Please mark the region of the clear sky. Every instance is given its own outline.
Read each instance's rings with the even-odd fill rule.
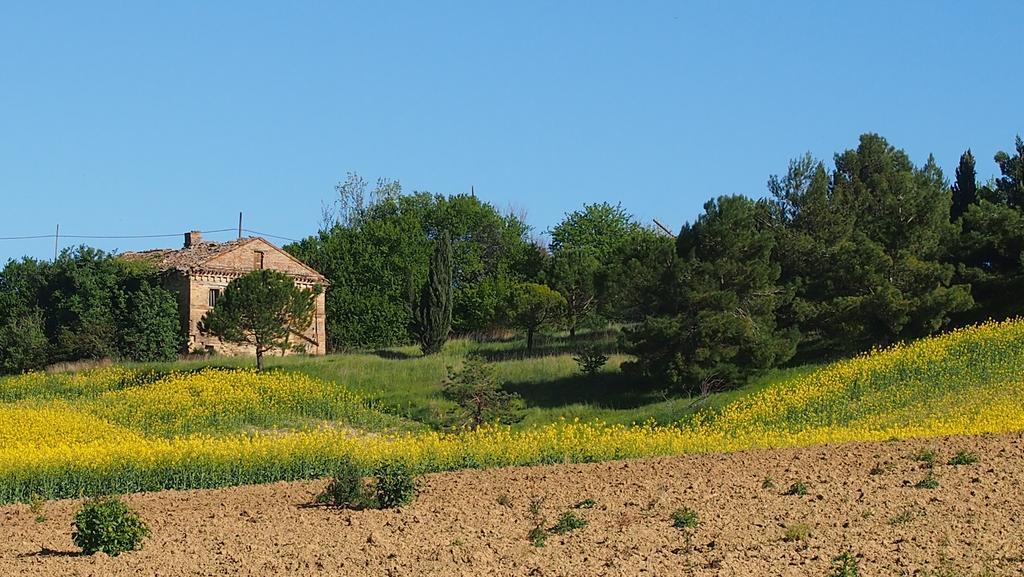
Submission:
[[[991,156],[1024,131],[1021,31],[1024,3],[929,1],[784,2],[522,1],[509,2],[2,2],[0,9],[0,237],[51,233],[57,223],[66,235],[163,234],[234,227],[241,210],[248,228],[295,239],[315,232],[321,207],[349,170],[371,181],[384,175],[401,181],[405,189],[449,193],[470,191],[500,207],[522,208],[539,234],[585,202],[618,202],[647,223],[655,216],[673,228],[694,218],[707,198],[728,193],[764,195],[766,178],[806,151],[830,161],[834,152],[854,146],[860,132],[879,132],[920,164],[933,152],[949,178],[963,149],[973,148],[983,180],[997,172]],[[0,241],[0,263],[10,257],[52,255],[52,240]],[[180,238],[71,241],[124,250],[180,244]]]

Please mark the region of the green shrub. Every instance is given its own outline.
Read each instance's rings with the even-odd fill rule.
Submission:
[[[599,372],[608,361],[608,357],[602,353],[596,346],[586,346],[580,348],[573,357],[584,375],[591,376]]]
[[[350,458],[345,458],[338,464],[333,477],[323,492],[316,497],[316,502],[336,507],[357,508],[367,506],[369,499],[364,480],[364,469],[357,464]]]
[[[937,477],[936,478],[930,470],[928,473],[922,480],[915,484],[915,487],[921,489],[933,489],[938,488],[940,483]]]
[[[461,410],[455,424],[465,427],[475,428],[487,423],[499,422],[505,424],[515,423],[523,418],[523,401],[518,395],[504,390],[498,380],[495,366],[478,355],[469,355],[458,370],[449,366],[447,378],[443,385],[442,393],[444,397],[458,404]]]
[[[555,534],[564,534],[587,526],[588,520],[571,511],[565,511],[559,518],[557,523],[549,529],[549,532]]]
[[[931,468],[935,465],[938,455],[933,449],[927,448],[922,448],[914,457],[917,461],[921,462],[923,467]]]
[[[681,529],[696,529],[699,524],[699,518],[697,513],[693,510],[686,507],[672,511],[671,516],[674,527]]]
[[[798,542],[806,540],[810,537],[810,527],[806,524],[801,523],[793,525],[787,527],[783,537],[783,541],[788,542]]]
[[[954,466],[965,465],[969,465],[977,463],[979,460],[976,454],[970,451],[960,450],[950,459],[949,464]]]
[[[408,465],[400,461],[387,461],[375,470],[375,485],[374,496],[377,506],[384,509],[398,507],[410,503],[415,496],[417,490],[416,481]]]
[[[808,494],[808,488],[807,484],[802,481],[798,481],[791,484],[791,485],[784,494],[786,495],[805,496]]]
[[[30,512],[35,515],[35,523],[44,523],[47,519],[44,513],[45,498],[37,493],[33,493],[30,497],[29,504]]]
[[[597,504],[595,500],[591,498],[586,498],[574,504],[573,508],[578,509],[590,509],[596,507]]]
[[[528,538],[534,547],[544,547],[549,534],[547,530],[540,526],[534,526],[528,534]]]
[[[859,562],[852,552],[846,551],[832,559],[832,572],[830,577],[859,577]]]
[[[100,497],[88,500],[76,515],[73,524],[73,542],[87,554],[102,552],[112,556],[141,548],[143,539],[151,532],[135,511],[120,499],[115,497]]]
[[[900,513],[889,520],[889,524],[894,526],[901,525],[908,523],[913,520],[915,515],[914,510],[908,508],[904,510]]]

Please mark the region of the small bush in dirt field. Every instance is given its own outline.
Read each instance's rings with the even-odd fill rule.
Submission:
[[[580,516],[571,511],[565,511],[559,518],[557,523],[549,529],[549,532],[555,534],[564,534],[585,527],[588,523],[587,519]]]
[[[591,498],[587,498],[580,501],[573,505],[573,508],[578,509],[590,509],[596,507],[597,504],[595,500]]]
[[[672,522],[674,527],[680,529],[696,529],[699,524],[699,518],[697,513],[693,510],[687,507],[683,507],[672,512],[671,515]]]
[[[544,526],[547,520],[542,513],[543,506],[547,499],[547,496],[540,496],[536,495],[531,497],[528,509],[530,514],[533,527],[528,534],[528,538],[533,546],[538,547],[543,547],[549,534],[548,530]]]
[[[43,508],[45,504],[45,499],[40,495],[34,492],[30,497],[29,506],[30,512],[35,515],[35,523],[44,523],[47,519],[44,513]]]
[[[143,539],[149,535],[149,530],[138,514],[119,498],[113,497],[101,497],[88,500],[76,515],[73,522],[73,542],[87,554],[102,552],[112,556],[141,548]]]
[[[797,481],[790,486],[785,493],[785,495],[806,496],[808,493],[808,488],[807,484],[802,481]]]
[[[930,468],[934,467],[938,456],[935,450],[929,448],[923,448],[915,454],[914,459],[922,463],[923,467]]]
[[[846,551],[832,559],[832,572],[829,577],[859,577],[859,562],[852,552]]]
[[[584,375],[591,376],[599,372],[608,361],[608,357],[600,352],[599,348],[592,346],[586,346],[580,348],[573,357]]]
[[[549,533],[546,529],[540,526],[534,526],[528,534],[528,538],[534,547],[544,547]]]
[[[937,477],[936,478],[930,470],[927,475],[922,480],[915,484],[915,487],[921,489],[934,489],[939,487],[939,481]]]
[[[408,465],[399,461],[389,461],[378,467],[375,473],[376,480],[374,494],[377,505],[381,508],[394,508],[410,503],[416,495],[416,481]]]
[[[962,450],[958,452],[950,459],[949,464],[954,466],[965,465],[969,465],[977,463],[979,459],[975,453],[968,451]]]
[[[810,537],[810,527],[806,524],[801,523],[799,524],[795,524],[787,527],[783,537],[783,541],[788,542],[798,542],[806,540]]]
[[[315,498],[317,503],[338,507],[358,508],[366,506],[368,499],[367,491],[364,481],[364,469],[357,464],[351,459],[346,457],[337,466],[333,477],[323,492]]]
[[[896,515],[889,520],[889,524],[893,526],[902,525],[908,523],[914,519],[914,511],[910,508],[903,510],[900,514]]]

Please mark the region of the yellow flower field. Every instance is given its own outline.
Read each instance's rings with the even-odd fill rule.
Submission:
[[[851,441],[1024,430],[1024,320],[982,325],[835,363],[806,376],[772,386],[678,426],[607,426],[598,422],[567,421],[520,431],[498,426],[452,434],[425,431],[364,434],[362,425],[386,426],[395,420],[343,387],[293,373],[213,370],[175,374],[150,382],[112,368],[68,377],[57,387],[37,374],[0,380],[0,399],[14,399],[0,405],[0,502],[26,500],[34,493],[55,498],[95,492],[126,492],[172,488],[209,487],[325,476],[344,455],[368,464],[399,458],[422,472],[463,468],[569,462]]]

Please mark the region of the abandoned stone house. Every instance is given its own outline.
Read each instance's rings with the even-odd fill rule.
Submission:
[[[177,296],[180,321],[188,352],[205,351],[236,355],[255,354],[254,348],[225,343],[216,337],[202,334],[199,329],[199,323],[205,313],[211,309],[230,281],[256,269],[273,269],[289,275],[299,287],[327,286],[327,279],[280,248],[260,237],[241,238],[226,242],[204,242],[199,231],[185,233],[184,247],[177,249],[159,249],[121,254],[123,259],[150,261],[163,275],[165,287]],[[307,331],[295,337],[307,354],[322,355],[326,353],[326,340],[325,291],[317,297],[314,319]]]

